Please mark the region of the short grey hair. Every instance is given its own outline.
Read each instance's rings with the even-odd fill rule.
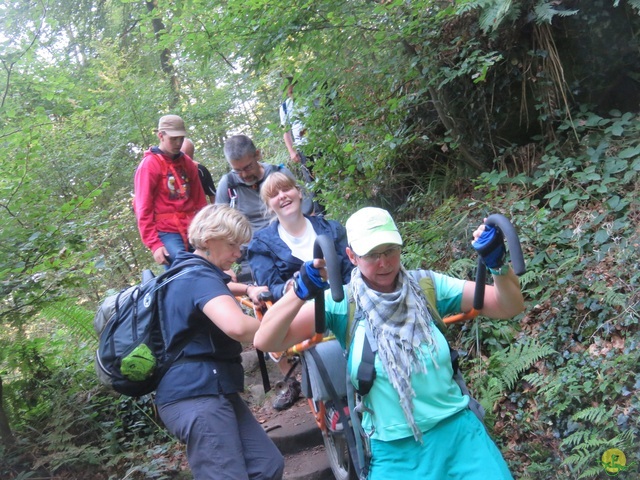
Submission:
[[[234,135],[227,140],[224,145],[224,154],[227,161],[230,162],[239,160],[249,155],[254,156],[257,150],[252,140],[247,135]]]
[[[213,240],[223,239],[235,244],[246,244],[251,240],[252,234],[252,228],[246,216],[237,210],[227,205],[219,204],[210,204],[201,209],[196,215],[189,226],[188,232],[189,242],[197,249],[206,249],[206,241]]]

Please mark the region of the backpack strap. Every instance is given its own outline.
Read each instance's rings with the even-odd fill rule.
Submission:
[[[239,183],[232,172],[226,173],[227,183],[227,190],[229,198],[229,204],[232,208],[236,208],[238,199],[238,188],[241,187],[247,188],[255,191],[255,186],[249,186],[243,183]],[[258,182],[258,188],[261,183],[272,173],[281,171],[285,167],[283,163],[276,165],[272,165],[276,169],[269,172]]]
[[[157,305],[160,322],[159,324],[162,334],[163,341],[166,347],[165,334],[163,330],[163,320],[162,322],[163,310],[161,307],[164,297],[164,292],[162,288],[172,281],[202,267],[207,267],[204,259],[193,258],[184,261],[166,271],[157,278],[155,287],[150,294],[157,295]],[[161,368],[156,374],[157,378],[160,379],[164,376],[177,359],[183,352],[187,345],[194,337],[196,332],[192,329],[175,347],[174,352],[167,357]]]
[[[369,393],[375,378],[375,355],[377,351],[377,345],[372,333],[367,322],[365,322],[365,335],[363,346],[362,356],[357,374],[358,385],[357,392],[363,396]],[[426,298],[427,307],[435,324],[442,333],[446,335],[446,327],[436,307],[436,294],[431,272],[427,273],[429,274],[418,281]],[[348,300],[349,309],[347,325],[346,342],[346,347],[347,355],[349,354],[357,326],[361,318],[356,319],[356,306],[351,294]],[[460,385],[459,379],[463,379],[459,369],[459,352],[451,347],[447,341],[450,352],[451,362],[454,374],[454,378],[464,392],[468,393],[467,385]]]

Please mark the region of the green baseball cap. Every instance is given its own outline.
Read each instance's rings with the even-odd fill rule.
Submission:
[[[374,207],[365,207],[354,213],[346,222],[346,226],[348,241],[351,248],[357,255],[362,256],[367,254],[377,246],[387,244],[403,245],[402,239],[396,225],[391,216],[386,210]]]

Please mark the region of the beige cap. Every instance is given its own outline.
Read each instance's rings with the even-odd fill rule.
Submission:
[[[347,221],[345,226],[347,231],[348,242],[351,248],[357,255],[362,256],[367,254],[377,246],[387,244],[403,245],[402,239],[398,230],[390,214],[386,210],[373,207],[365,207],[354,213]]]
[[[183,137],[187,135],[184,122],[180,116],[174,115],[167,115],[160,118],[158,126],[158,131],[163,132],[172,137]]]

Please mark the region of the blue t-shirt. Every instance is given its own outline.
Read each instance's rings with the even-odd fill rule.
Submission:
[[[160,405],[183,399],[204,395],[226,394],[240,392],[244,390],[244,373],[241,362],[242,344],[228,336],[203,313],[202,309],[212,299],[221,295],[233,296],[227,285],[231,278],[208,261],[202,259],[203,266],[169,283],[164,291],[164,318],[161,319],[164,337],[170,354],[189,332],[195,332],[192,338],[176,361],[163,378],[156,391],[155,402]],[[189,258],[202,258],[188,252],[179,252],[173,264],[177,264]]]
[[[461,393],[460,388],[453,379],[453,372],[448,344],[444,336],[433,323],[432,330],[437,347],[434,351],[428,352],[428,345],[422,344],[427,373],[412,373],[412,383],[416,396],[413,400],[413,413],[416,424],[421,431],[426,432],[442,420],[451,416],[467,407],[469,398]],[[372,439],[390,441],[408,437],[413,435],[402,410],[398,394],[390,383],[379,355],[375,355],[375,364],[376,376],[370,391],[363,399],[365,405],[372,413],[366,410],[363,415],[362,426]],[[460,312],[463,288],[465,281],[434,272],[426,272],[432,278],[436,294],[436,303],[435,307],[442,317],[451,314]],[[349,317],[348,296],[348,287],[345,287],[345,300],[339,303],[333,301],[329,292],[325,295],[326,326],[332,331],[341,344],[345,347]],[[359,321],[353,335],[348,363],[348,370],[352,383],[357,387],[357,373],[362,356],[365,334],[364,321]]]

